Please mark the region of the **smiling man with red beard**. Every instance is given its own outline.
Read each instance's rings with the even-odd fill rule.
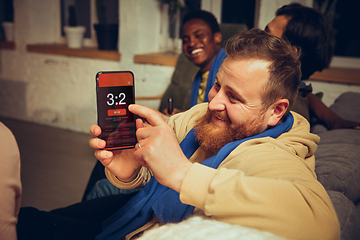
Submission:
[[[96,150],[94,155],[106,168],[106,175],[112,184],[122,189],[143,188],[126,203],[122,195],[114,195],[87,201],[48,213],[24,209],[20,210],[18,232],[37,237],[43,235],[47,237],[61,233],[62,239],[72,239],[68,236],[82,236],[86,234],[98,233],[96,239],[132,239],[147,230],[159,225],[181,222],[191,216],[195,215],[270,233],[290,239],[339,239],[340,228],[337,216],[331,201],[325,189],[316,179],[314,154],[320,137],[309,132],[309,122],[299,114],[289,111],[295,100],[301,75],[298,55],[286,41],[257,29],[252,29],[235,36],[228,41],[225,48],[228,56],[223,62],[216,76],[216,81],[209,94],[209,103],[198,104],[185,112],[173,115],[165,122],[153,109],[138,105],[130,105],[128,110],[146,119],[147,123],[137,118],[137,136],[138,142],[135,148],[113,152],[104,150],[105,141],[95,137],[90,140],[89,145]],[[95,136],[99,136],[102,130],[95,124],[89,131]]]
[[[337,216],[330,199],[322,185],[316,180],[314,155],[319,137],[309,132],[309,124],[305,118],[289,110],[296,99],[301,74],[298,54],[286,41],[260,30],[252,29],[235,36],[228,41],[225,48],[227,56],[216,75],[215,83],[208,95],[209,103],[198,104],[185,112],[174,115],[165,122],[151,109],[137,105],[129,106],[131,112],[147,119],[149,125],[137,122],[137,137],[139,142],[135,149],[119,153],[102,151],[103,141],[97,138],[90,140],[90,146],[96,150],[95,155],[105,165],[108,178],[116,187],[144,187],[132,200],[108,220],[99,238],[131,236],[152,226],[156,223],[163,224],[182,221],[195,212],[222,221],[273,233],[291,239],[338,239],[340,230]],[[98,136],[100,129],[94,125],[90,130],[93,135]],[[140,212],[132,218],[124,217],[131,212]],[[148,218],[144,217],[145,212],[154,214],[150,214]],[[148,178],[150,172],[155,177]]]
[[[261,107],[264,105],[260,97],[262,89],[266,88],[265,81],[267,79],[269,62],[255,59],[248,59],[240,60],[233,56],[229,56],[223,63],[216,77],[215,85],[209,93],[209,100],[208,109],[204,117],[200,118],[195,127],[197,138],[204,149],[216,153],[227,143],[253,136],[261,132],[265,131],[268,126],[276,125],[280,118],[276,118],[270,122],[265,122],[265,108]],[[282,111],[288,107],[288,102],[279,100],[277,108]]]

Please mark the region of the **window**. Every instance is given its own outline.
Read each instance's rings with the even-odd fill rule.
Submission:
[[[72,22],[75,20],[77,25],[81,25],[86,27],[84,43],[85,46],[96,46],[96,40],[94,26],[93,28],[94,23],[98,23],[98,20],[96,8],[97,4],[99,3],[103,4],[104,8],[103,9],[105,14],[106,22],[111,24],[119,22],[119,0],[60,0],[61,18],[61,36],[66,36],[63,30],[63,26],[69,25],[69,21]]]
[[[65,34],[63,30],[63,26],[72,26],[77,25],[86,27],[86,30],[84,36],[86,38],[91,38],[91,34],[90,7],[90,0],[85,1],[73,0],[61,0],[60,5],[61,3],[61,31],[62,31],[61,35],[65,37]]]
[[[4,22],[5,21],[13,22],[13,1],[11,0],[0,0],[0,23]],[[3,28],[1,24],[0,25],[0,41],[5,41],[5,36]]]
[[[255,5],[256,1],[254,0],[222,0],[222,17],[221,22],[224,23],[229,23],[240,24],[242,23],[247,25],[248,29],[250,29],[254,27],[255,12]]]
[[[333,55],[343,57],[353,57],[360,58],[360,30],[357,25],[360,21],[360,16],[358,12],[360,8],[360,1],[356,0],[349,0],[345,1],[341,0],[314,0],[314,7],[324,14],[331,22],[335,32],[335,51]]]

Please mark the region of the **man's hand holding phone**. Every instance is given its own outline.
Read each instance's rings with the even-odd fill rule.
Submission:
[[[151,108],[134,104],[135,99],[134,88],[134,76],[132,72],[128,71],[116,71],[114,72],[98,72],[96,76],[97,109],[98,119],[98,124],[91,127],[90,131],[96,138],[91,139],[89,144],[92,148],[96,149],[95,154],[96,158],[112,173],[118,178],[123,180],[132,177],[141,167],[141,165],[151,169],[155,177],[160,183],[173,189],[179,191],[185,174],[192,165],[182,152],[174,132],[172,128],[165,122],[163,116],[157,111]],[[145,124],[140,118],[147,119]],[[135,115],[139,116],[139,119],[135,119]]]
[[[120,179],[127,179],[131,177],[133,173],[138,171],[142,165],[135,160],[134,156],[135,148],[129,149],[120,150],[112,151],[103,150],[106,144],[105,140],[98,138],[101,133],[101,129],[98,125],[94,125],[90,127],[90,132],[95,138],[90,139],[89,144],[91,148],[95,149],[95,156],[106,168]]]
[[[193,164],[186,157],[181,149],[174,131],[163,119],[158,113],[157,111],[151,108],[134,104],[129,106],[129,110],[133,113],[143,118],[146,118],[148,125],[138,119],[136,123],[137,131],[136,133],[139,144],[136,145],[134,155],[137,161],[142,165],[150,169],[158,182],[165,186],[169,187],[178,192],[180,191],[182,182],[187,172]]]
[[[94,138],[90,140],[90,146],[96,150],[95,155],[109,171],[121,179],[127,179],[140,169],[141,165],[150,168],[153,173],[155,178],[162,184],[171,188],[179,192],[181,185],[186,173],[190,168],[192,164],[183,153],[180,147],[174,132],[155,110],[144,106],[136,105],[130,105],[129,110],[135,114],[147,119],[149,124],[145,123],[140,119],[136,119],[137,135],[139,142],[133,149],[129,149],[113,151],[102,150],[105,144],[104,140]],[[90,132],[95,136],[99,136],[101,130],[99,126],[94,125],[90,128]]]

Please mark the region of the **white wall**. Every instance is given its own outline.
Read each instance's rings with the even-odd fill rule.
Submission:
[[[89,127],[96,122],[95,79],[95,74],[101,70],[131,70],[135,74],[136,96],[155,96],[164,92],[170,81],[174,68],[172,67],[133,63],[134,54],[155,52],[159,52],[158,35],[160,24],[160,13],[157,0],[123,0],[119,2],[120,16],[120,43],[119,48],[122,55],[120,62],[26,52],[26,45],[33,43],[50,43],[59,42],[60,26],[60,0],[52,1],[24,0],[14,0],[15,18],[15,34],[16,50],[1,49],[0,54],[0,115],[7,117],[29,121],[82,132],[88,132]],[[158,108],[159,101],[143,101],[138,103]]]

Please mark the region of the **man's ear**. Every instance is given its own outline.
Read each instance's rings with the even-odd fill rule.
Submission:
[[[289,101],[286,99],[280,99],[274,103],[270,108],[270,117],[267,124],[269,126],[274,126],[279,123],[279,122],[283,116],[286,112],[289,105]]]
[[[214,40],[215,44],[220,44],[222,41],[222,36],[221,32],[216,32],[214,35]]]

